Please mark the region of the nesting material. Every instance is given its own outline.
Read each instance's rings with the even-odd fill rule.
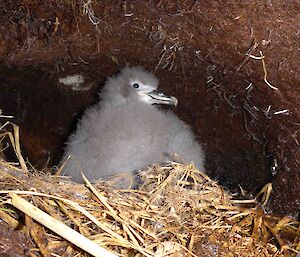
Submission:
[[[31,250],[32,256],[62,256],[88,256],[88,253],[95,256],[109,256],[107,251],[113,256],[236,256],[298,256],[300,249],[300,224],[289,217],[280,218],[266,213],[262,204],[253,199],[247,200],[236,200],[216,182],[190,164],[170,163],[164,166],[154,166],[140,173],[142,184],[139,190],[124,189],[120,190],[114,186],[118,181],[118,177],[101,183],[91,184],[85,179],[85,185],[72,183],[67,178],[39,173],[33,174],[24,169],[24,165],[13,165],[1,160],[0,167],[0,218],[13,227],[20,229],[31,237],[37,247]],[[261,194],[265,203],[270,192],[270,185]],[[25,213],[25,220],[19,213]]]

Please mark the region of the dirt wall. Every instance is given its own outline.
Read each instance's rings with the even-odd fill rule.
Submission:
[[[232,190],[238,190],[238,185],[252,194],[268,182],[273,182],[273,193],[269,208],[278,213],[296,214],[299,210],[300,177],[299,173],[300,157],[299,81],[300,75],[298,63],[300,28],[300,4],[294,1],[135,1],[69,1],[65,0],[33,1],[2,1],[0,11],[0,82],[1,88],[0,105],[4,113],[16,115],[14,121],[21,126],[21,137],[24,155],[36,166],[54,165],[61,156],[63,144],[84,108],[98,100],[97,94],[106,77],[115,73],[124,65],[141,65],[157,74],[160,80],[162,89],[179,97],[179,106],[175,111],[180,117],[191,125],[203,144],[207,157],[207,169],[210,174]],[[60,79],[79,74],[85,82],[69,85],[62,84]]]

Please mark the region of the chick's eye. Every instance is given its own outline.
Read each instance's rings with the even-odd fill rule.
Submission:
[[[134,83],[131,85],[135,88],[139,88],[139,84],[138,83]]]

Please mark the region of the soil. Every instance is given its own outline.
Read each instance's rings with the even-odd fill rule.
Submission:
[[[273,193],[267,209],[278,214],[296,215],[300,207],[300,176],[299,172],[300,158],[300,115],[299,108],[300,90],[298,86],[300,81],[300,69],[298,64],[300,29],[300,3],[286,0],[260,1],[178,1],[174,0],[144,1],[121,1],[15,0],[0,2],[0,106],[5,115],[15,115],[13,121],[20,126],[23,154],[37,168],[55,165],[60,159],[66,139],[76,126],[76,122],[86,107],[98,101],[98,94],[106,77],[116,73],[124,64],[140,65],[156,73],[161,82],[160,89],[180,99],[176,114],[192,126],[204,148],[207,156],[206,164],[208,173],[229,189],[239,191],[241,186],[247,193],[255,193],[267,183],[273,182]],[[69,86],[61,83],[60,79],[77,74],[83,76],[85,82]]]
[[[16,230],[15,230],[5,223],[1,221],[0,226],[0,256],[3,257],[16,257],[31,256],[30,251],[30,250],[33,246],[33,244],[28,236],[27,236],[20,231]]]

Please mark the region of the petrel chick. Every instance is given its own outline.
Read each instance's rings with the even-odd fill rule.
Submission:
[[[188,162],[193,162],[198,169],[204,172],[204,154],[200,145],[197,141],[189,126],[170,111],[162,110],[157,105],[177,105],[177,99],[172,96],[168,96],[157,90],[159,81],[153,74],[140,67],[124,67],[118,75],[108,78],[102,90],[100,102],[86,110],[75,131],[68,140],[63,159],[71,157],[64,166],[63,175],[68,175],[74,182],[83,182],[81,171],[91,181],[108,178],[119,173],[125,173],[134,174],[138,171],[150,165],[174,160],[173,155],[177,154],[182,159]]]

